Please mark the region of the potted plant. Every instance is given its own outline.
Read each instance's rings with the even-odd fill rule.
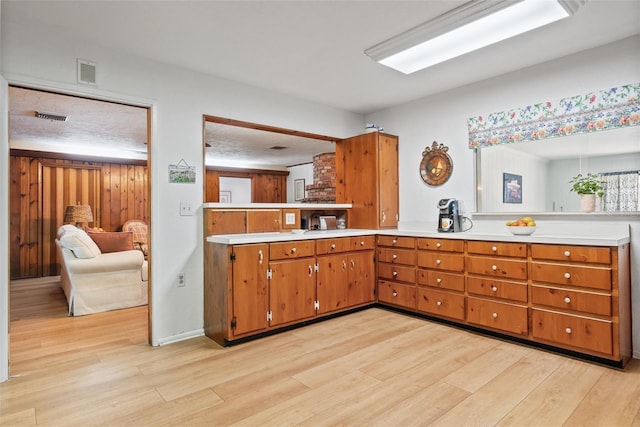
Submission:
[[[603,182],[599,179],[597,174],[587,173],[586,175],[578,174],[569,181],[572,185],[571,191],[576,192],[581,198],[582,212],[593,212],[595,209],[595,196],[601,197],[604,195],[603,186],[602,187]]]

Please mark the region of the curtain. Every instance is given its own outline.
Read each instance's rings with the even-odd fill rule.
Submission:
[[[604,196],[601,201],[602,205],[602,211],[609,212],[619,212],[640,211],[640,171],[630,171],[628,172],[622,172],[604,173],[600,175],[603,182]]]

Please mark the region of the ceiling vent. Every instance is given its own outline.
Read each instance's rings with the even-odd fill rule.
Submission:
[[[47,120],[56,121],[66,121],[68,120],[68,116],[58,115],[48,113],[40,112],[35,112],[35,116],[38,118]]]
[[[96,77],[97,63],[82,59],[77,59],[77,79],[78,83],[86,84],[95,86],[97,83]]]
[[[289,148],[285,146],[271,146],[273,147],[269,147],[269,149],[274,150],[281,150]]]

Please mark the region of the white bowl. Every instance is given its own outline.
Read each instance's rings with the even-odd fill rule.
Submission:
[[[517,235],[530,235],[535,231],[537,227],[535,226],[507,226],[507,228],[512,234]]]

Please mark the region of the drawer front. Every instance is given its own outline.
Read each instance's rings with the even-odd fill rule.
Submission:
[[[375,249],[375,236],[371,235],[370,236],[366,236],[350,237],[350,245],[352,250],[368,250]]]
[[[388,248],[384,247],[378,247],[378,260],[382,262],[395,263],[393,264],[415,265],[416,261],[416,255],[415,250],[405,249]]]
[[[528,334],[527,313],[527,307],[469,297],[467,300],[467,322],[469,323],[487,327],[525,336]]]
[[[505,278],[526,280],[528,276],[527,269],[527,261],[503,258],[497,258],[473,256],[468,256],[466,261],[467,265],[467,271],[470,273],[490,276],[500,278]]]
[[[527,254],[526,244],[522,243],[489,242],[483,241],[467,241],[467,252],[469,253],[502,256],[526,258]]]
[[[335,253],[340,253],[350,251],[352,250],[352,243],[350,238],[333,238],[331,239],[320,239],[316,240],[316,254],[321,255]]]
[[[383,279],[410,283],[415,285],[416,277],[415,268],[386,263],[378,263],[378,276]]]
[[[532,262],[532,277],[533,281],[559,284],[565,285],[585,287],[606,290],[611,290],[611,269],[607,267],[582,266],[563,264],[557,264],[537,262]]]
[[[464,321],[465,311],[465,299],[464,295],[424,288],[417,288],[417,309],[424,312],[455,319],[457,320]]]
[[[527,282],[513,282],[497,280],[481,277],[473,277],[469,276],[467,279],[467,289],[470,294],[489,296],[519,302],[527,302]]]
[[[542,259],[590,263],[611,264],[611,248],[603,247],[574,246],[558,245],[554,245],[532,244],[531,249],[532,259]]]
[[[442,272],[440,271],[418,269],[417,274],[417,283],[421,285],[463,292],[464,290],[464,276],[460,274]]]
[[[427,238],[421,238],[417,239],[417,249],[426,250],[440,251],[451,252],[455,252],[464,253],[464,241],[460,240],[445,239]]]
[[[557,345],[566,346],[588,350],[609,355],[613,355],[613,330],[611,321],[607,321],[541,310],[533,309],[532,314],[532,334],[535,339],[553,343]]]
[[[411,249],[415,248],[415,238],[411,237],[386,236],[385,236],[377,236],[377,244],[380,246],[398,247],[403,248],[407,248]]]
[[[418,251],[417,258],[417,266],[433,269],[460,272],[464,271],[464,267],[465,263],[463,254],[445,253],[421,251]]]
[[[271,260],[292,259],[313,256],[315,255],[315,240],[306,240],[304,241],[294,241],[286,242],[270,243],[269,248]]]
[[[416,305],[416,291],[415,286],[396,283],[380,280],[378,283],[378,301],[408,308],[415,309]]]
[[[612,311],[611,306],[611,295],[593,292],[588,292],[534,285],[533,284],[531,297],[533,304],[540,305],[544,305],[558,308],[607,316],[611,316]]]

